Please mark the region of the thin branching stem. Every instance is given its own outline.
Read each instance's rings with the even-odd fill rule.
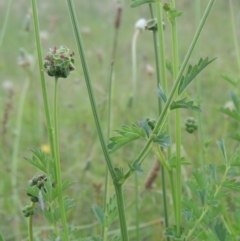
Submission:
[[[162,129],[168,116],[170,104],[172,103],[174,96],[180,81],[185,69],[186,69],[187,65],[192,54],[195,46],[207,19],[215,1],[216,0],[210,0],[199,26],[195,34],[191,44],[179,71],[175,82],[171,90],[167,100],[164,106],[160,116],[157,121],[154,129],[153,130],[152,134],[158,134]],[[148,147],[149,147],[153,140],[153,139],[154,138],[150,137],[143,148],[143,149],[136,159],[135,159],[134,163],[141,163],[146,156],[149,151],[150,151]],[[130,177],[133,172],[130,168],[126,173],[124,182]]]

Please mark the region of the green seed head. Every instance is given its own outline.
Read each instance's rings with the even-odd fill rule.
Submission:
[[[192,133],[198,129],[198,125],[196,120],[192,117],[188,117],[185,121],[185,128],[188,133]]]
[[[44,184],[47,180],[47,179],[46,175],[42,174],[43,175],[39,175],[34,177],[29,181],[28,185],[32,187],[36,186],[38,189],[43,190],[45,191]],[[27,196],[29,196],[32,203],[33,202],[38,202],[38,197],[31,195],[33,194],[27,193]]]
[[[43,65],[44,69],[48,74],[50,76],[54,76],[58,78],[67,78],[71,71],[75,70],[73,55],[74,57],[74,52],[70,52],[70,50],[63,46],[59,46],[61,47],[57,49],[54,45],[54,47],[50,48],[50,50],[46,57],[45,57]]]
[[[32,216],[34,214],[34,210],[32,206],[30,205],[26,205],[28,206],[25,206],[22,210],[24,216],[27,217]]]

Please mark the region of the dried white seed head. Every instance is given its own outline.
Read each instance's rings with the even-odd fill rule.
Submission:
[[[49,36],[48,32],[46,31],[41,31],[40,34],[40,38],[41,42],[46,42],[48,40]]]
[[[11,90],[13,87],[13,83],[9,80],[5,80],[4,82],[3,80],[2,87],[3,89],[7,90]]]
[[[142,30],[140,31],[145,30],[145,28],[147,24],[147,23],[146,19],[142,18],[138,20],[135,24],[135,29],[138,30]]]
[[[148,75],[151,76],[153,75],[155,71],[154,70],[154,69],[151,65],[147,64],[146,63],[145,69]]]
[[[232,101],[228,101],[224,106],[225,109],[229,109],[231,111],[235,109],[234,103]]]

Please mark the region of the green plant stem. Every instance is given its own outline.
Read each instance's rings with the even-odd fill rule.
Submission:
[[[111,105],[112,107],[112,99],[113,81],[113,76],[114,57],[113,57],[110,68],[109,82],[108,95],[108,121],[107,136],[107,140],[109,139],[111,130],[112,120],[111,116],[112,110]],[[105,182],[104,201],[104,212],[106,216],[107,214],[107,202],[109,198],[109,190],[110,184],[109,175],[108,166],[106,166],[105,178]],[[105,226],[105,224],[102,231],[103,235],[103,241],[107,241],[108,239],[108,227]],[[114,49],[113,52],[115,52]]]
[[[136,233],[135,240],[138,241],[140,240],[140,235],[139,224],[140,226],[139,219],[139,196],[138,179],[138,174],[139,173],[135,172],[135,186],[134,184],[135,190],[135,219],[136,231],[135,229]]]
[[[237,235],[233,227],[233,223],[234,223],[231,219],[230,221],[229,214],[227,211],[227,209],[226,205],[224,205],[223,201],[222,203],[222,208],[223,212],[222,219],[224,222],[224,223],[228,230],[234,241],[237,241],[236,238]]]
[[[195,46],[202,30],[204,25],[211,10],[215,1],[216,0],[210,0],[202,19],[200,24],[194,36],[193,40],[191,44],[181,67],[179,71],[175,82],[170,92],[169,96],[161,113],[157,121],[154,129],[152,133],[154,134],[158,134],[162,129],[164,125],[168,115],[169,111],[169,107],[172,102],[173,98],[178,86],[184,71],[193,52]],[[145,147],[149,147],[153,140],[153,138],[149,138],[143,149],[140,154],[135,160],[134,163],[140,163],[150,150]],[[133,172],[132,172],[130,168],[126,173],[124,182],[130,177]]]
[[[116,193],[117,203],[119,213],[119,217],[121,230],[122,238],[124,241],[128,241],[128,234],[125,216],[124,204],[123,199],[122,190],[122,186],[117,183],[116,184],[115,178],[116,179],[114,170],[111,159],[106,146],[103,135],[96,106],[94,95],[93,93],[91,81],[87,64],[81,37],[74,8],[71,0],[67,0],[70,15],[72,22],[73,29],[75,36],[78,49],[82,64],[84,74],[87,87],[92,110],[100,142],[103,152],[109,171],[109,172],[114,183]]]
[[[160,67],[158,49],[158,38],[157,31],[152,31],[153,35],[154,50],[155,56],[156,71],[157,81],[157,86],[158,88],[161,82],[161,76],[160,72],[161,74]],[[151,3],[149,3],[149,7],[150,11],[151,19],[154,19],[153,8]],[[162,99],[158,98],[158,104],[159,114],[160,114],[162,110],[162,105],[161,100]],[[167,88],[167,86],[164,87]],[[167,91],[166,89],[165,91]]]
[[[176,109],[175,121],[176,149],[176,211],[175,215],[176,219],[176,222],[177,234],[179,238],[181,234],[181,210],[182,190],[181,169],[181,122],[180,109]],[[172,45],[173,59],[173,75],[174,79],[177,79],[179,68],[178,44],[177,31],[177,25],[176,18],[172,18],[170,19],[171,27]],[[171,6],[174,10],[175,8],[175,0],[171,0]],[[178,94],[176,91],[175,95],[176,99],[178,98]]]
[[[177,203],[176,198],[176,193],[175,186],[176,186],[174,181],[173,170],[171,170],[168,172],[170,181],[171,192],[173,204],[174,210],[174,214],[175,220],[177,219],[176,214],[177,213],[176,208],[176,201]]]
[[[159,51],[158,50],[158,46],[157,31],[153,31],[153,35],[155,58],[156,67],[157,79],[157,87],[159,87],[161,82],[161,77],[163,80],[165,89],[164,89],[167,93],[168,86],[167,88],[166,73],[166,64],[165,62],[165,66],[160,66],[165,69],[164,70],[163,72],[160,71],[159,54],[160,53],[158,52],[163,53],[162,57],[164,57],[164,58],[160,61],[164,63],[161,65],[164,65],[165,58],[165,54],[164,52],[165,48],[164,37],[164,33],[162,23],[159,29],[158,28],[159,36],[161,36],[162,41],[160,46],[161,50]],[[168,220],[167,197],[166,188],[165,172],[164,168],[161,168],[161,176],[162,186],[163,198],[164,212],[165,228],[169,227]],[[159,114],[160,116],[162,109],[162,105],[161,100],[162,99],[158,98],[158,104]],[[153,19],[154,19],[152,4],[150,2],[149,7],[152,20]],[[168,121],[167,125],[166,130],[167,128],[167,133],[170,134],[170,126]],[[171,154],[171,148],[168,148],[168,156],[172,155]],[[171,238],[167,237],[167,241],[171,240],[169,239]],[[162,73],[162,77],[161,74],[161,72]]]
[[[198,130],[201,146],[203,146],[204,140],[203,123],[202,118],[202,114],[201,112],[197,112],[198,126]],[[196,0],[195,3],[195,10],[196,28],[199,24],[201,19],[201,0]],[[202,86],[201,81],[196,81],[197,95],[197,101],[201,106],[202,99],[201,101],[202,91]],[[197,62],[200,58],[201,43],[200,39],[199,39],[196,45],[196,56]],[[204,165],[206,162],[205,152],[204,148],[203,148],[200,153],[200,166]]]
[[[34,240],[33,237],[33,222],[32,224],[33,220],[33,215],[30,215],[28,219],[28,234],[29,240],[27,241],[33,241]],[[34,202],[31,202],[31,207],[34,208],[35,204]]]
[[[52,158],[54,159],[54,152],[55,154],[54,145],[54,140],[53,129],[51,123],[50,113],[49,109],[48,98],[46,87],[46,84],[43,69],[43,59],[41,45],[40,37],[40,33],[39,24],[37,7],[36,0],[31,0],[32,4],[32,10],[34,25],[35,33],[35,37],[37,49],[38,57],[39,71],[41,82],[42,91],[44,106],[46,120],[47,124],[47,128],[50,145]]]
[[[98,112],[96,106],[95,98],[93,93],[91,81],[89,72],[85,56],[85,54],[82,41],[81,36],[79,32],[79,29],[76,16],[74,6],[73,8],[72,0],[67,0],[70,16],[72,21],[72,25],[75,36],[78,49],[80,57],[82,64],[84,74],[87,87],[91,106],[96,126],[101,145],[106,162],[112,178],[114,179],[115,175],[114,170],[109,153],[108,152],[103,135],[101,126],[100,124]]]
[[[59,78],[55,77],[54,97],[54,141],[55,147],[54,145],[55,155],[55,162],[56,174],[56,178],[58,194],[58,199],[59,207],[61,215],[61,219],[64,233],[64,240],[68,241],[69,240],[69,236],[68,227],[66,219],[66,214],[64,206],[63,194],[62,187],[61,167],[60,163],[59,146],[58,127],[58,110],[57,106],[58,92],[58,79]]]
[[[236,55],[237,57],[237,61],[239,73],[240,73],[240,52],[238,42],[237,34],[235,24],[235,20],[234,9],[233,5],[232,0],[229,0],[230,11],[231,19],[232,31],[233,37],[235,48]]]
[[[127,227],[126,222],[125,212],[124,205],[124,200],[122,190],[122,185],[116,184],[114,185],[115,189],[116,196],[118,203],[118,210],[120,223],[121,229],[121,236],[122,240],[127,241],[129,240],[128,235]]]
[[[9,0],[8,3],[7,10],[6,8],[6,13],[3,24],[1,33],[0,38],[0,48],[1,48],[3,41],[6,31],[7,24],[9,19],[10,12],[13,0]]]

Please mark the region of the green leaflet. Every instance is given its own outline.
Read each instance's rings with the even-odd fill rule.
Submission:
[[[218,146],[224,159],[226,165],[228,165],[229,164],[226,151],[225,147],[224,140],[219,140],[221,141],[217,141]]]
[[[225,73],[222,73],[221,76],[222,78],[231,84],[232,84],[235,88],[240,80],[238,78],[238,80],[231,76]]]
[[[240,166],[240,147],[238,147],[235,152],[233,156],[231,157],[229,162],[232,167],[236,166]]]
[[[218,239],[220,241],[224,241],[226,240],[226,236],[227,232],[225,227],[222,222],[217,221],[213,228],[213,231],[215,235]]]
[[[236,179],[227,179],[223,182],[222,186],[226,188],[234,190],[240,192],[240,182],[237,182]]]
[[[33,149],[31,150],[33,154],[32,158],[25,158],[25,160],[31,164],[45,173],[48,174],[47,166],[48,168],[48,165],[50,169],[54,167],[54,163],[52,159],[47,156],[44,152],[39,149]]]
[[[167,101],[167,97],[162,88],[161,87],[160,85],[159,88],[157,90],[157,94],[164,102],[165,104]]]
[[[158,144],[162,147],[168,147],[172,144],[171,143],[169,135],[168,136],[166,132],[162,132],[164,133],[160,133],[159,135],[154,135],[153,139],[153,143],[154,142]]]
[[[188,99],[186,98],[184,98],[178,101],[173,101],[170,106],[170,108],[171,110],[179,108],[185,108],[193,110],[199,112],[201,112],[201,109],[197,106],[195,106],[193,101],[187,101],[189,102],[185,101]]]
[[[203,60],[202,57],[199,61],[197,65],[193,66],[190,65],[185,76],[181,76],[183,77],[181,78],[178,90],[178,94],[181,95],[183,92],[194,79],[200,72],[212,62],[217,58],[215,58],[209,61],[207,56],[207,58]]]
[[[118,214],[118,211],[116,201],[116,197],[114,194],[113,197],[112,196],[107,204],[106,209],[106,215],[104,212],[102,208],[96,205],[95,204],[92,208],[95,215],[98,220],[102,226],[109,227],[111,227],[110,226]]]
[[[96,217],[100,223],[101,225],[105,225],[105,219],[104,212],[102,208],[96,205],[93,205],[92,209]]]
[[[130,126],[123,125],[121,129],[117,130],[114,131],[118,134],[120,135],[112,137],[111,136],[110,141],[111,141],[108,145],[109,152],[110,154],[116,151],[123,146],[131,142],[140,138],[145,138],[145,133],[142,128],[137,127],[137,126],[133,124]]]

